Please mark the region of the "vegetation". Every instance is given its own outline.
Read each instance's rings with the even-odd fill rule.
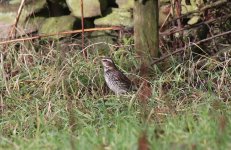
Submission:
[[[65,43],[61,41],[52,42],[40,41],[27,42],[7,45],[7,55],[1,56],[7,61],[1,62],[0,93],[1,91],[0,104],[1,113],[0,122],[0,149],[122,149],[143,149],[147,146],[152,149],[230,149],[231,129],[231,107],[230,103],[231,97],[230,93],[231,85],[231,69],[228,65],[230,58],[222,62],[214,61],[207,57],[204,58],[210,63],[205,63],[202,67],[198,67],[198,61],[190,59],[177,62],[175,57],[170,60],[170,67],[165,70],[158,66],[153,66],[150,73],[150,82],[152,89],[152,97],[148,100],[147,105],[142,105],[142,101],[139,101],[134,94],[117,97],[111,92],[107,93],[105,89],[101,65],[99,60],[101,53],[93,48],[88,49],[89,55],[89,59],[85,61],[79,48],[72,44]],[[107,52],[110,56],[113,52],[113,58],[119,67],[131,78],[139,78],[139,75],[132,68],[136,67],[138,63],[133,52],[133,47],[124,43],[117,51]]]

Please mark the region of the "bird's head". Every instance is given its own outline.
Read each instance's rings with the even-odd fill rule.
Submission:
[[[102,65],[103,63],[104,71],[115,69],[116,69],[116,67],[112,59],[107,57],[105,57],[101,59]]]

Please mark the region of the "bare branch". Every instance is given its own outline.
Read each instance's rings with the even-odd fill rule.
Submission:
[[[197,45],[202,43],[213,39],[218,37],[226,35],[231,34],[231,29],[230,31],[224,32],[220,34],[218,34],[214,36],[204,39],[195,43],[191,43],[188,45],[184,47],[180,48],[173,52],[162,57],[158,59],[153,62],[152,61],[152,65],[153,65],[165,59],[178,53],[185,50],[185,49],[194,45]]]

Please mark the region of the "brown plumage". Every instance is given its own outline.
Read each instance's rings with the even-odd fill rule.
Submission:
[[[106,58],[106,57],[101,60],[104,68],[104,76],[107,86],[114,92],[118,95],[119,94],[123,94],[128,92],[132,90],[133,88],[132,82],[118,69],[111,58]]]

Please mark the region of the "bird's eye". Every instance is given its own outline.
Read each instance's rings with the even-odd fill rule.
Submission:
[[[101,61],[106,62],[111,62],[111,61],[107,59],[104,59]]]

